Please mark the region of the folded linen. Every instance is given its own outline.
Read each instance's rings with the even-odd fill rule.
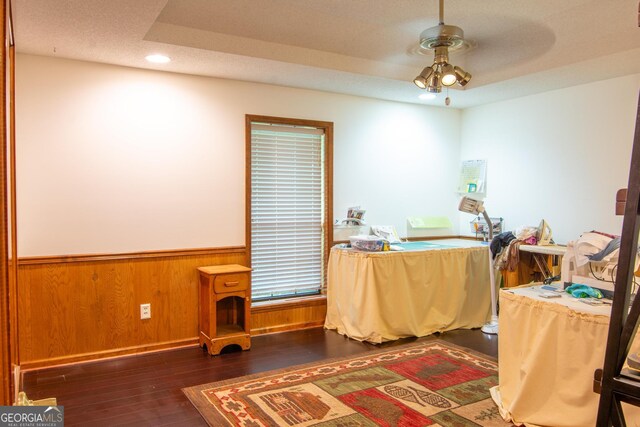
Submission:
[[[582,284],[574,283],[565,289],[565,291],[575,298],[586,298],[590,297],[599,299],[603,297],[603,295],[601,291],[595,288]]]

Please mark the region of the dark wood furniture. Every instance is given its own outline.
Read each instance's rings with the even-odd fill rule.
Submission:
[[[621,189],[617,191],[616,198],[616,215],[624,215],[624,211],[626,203],[627,197],[627,189],[625,188],[626,189]]]
[[[218,355],[224,347],[234,344],[240,346],[244,351],[251,348],[250,329],[251,295],[250,274],[251,268],[235,264],[202,267],[198,268],[200,280],[199,299],[199,343],[201,347],[206,347],[210,355]]]
[[[626,426],[621,403],[624,402],[640,406],[640,375],[632,370],[625,367],[632,342],[637,330],[640,316],[640,297],[636,297],[631,305],[630,301],[640,226],[640,101],[639,99],[628,186],[624,210],[624,216],[618,265],[615,282],[614,295],[603,370],[596,370],[594,381],[594,390],[600,393],[600,397],[597,426]],[[622,194],[618,193],[617,203],[621,202]]]
[[[566,247],[557,245],[519,245],[519,261],[517,267],[514,271],[503,270],[501,272],[503,279],[504,287],[511,287],[523,285],[535,282],[541,282],[550,277],[560,274],[561,259],[566,251]]]

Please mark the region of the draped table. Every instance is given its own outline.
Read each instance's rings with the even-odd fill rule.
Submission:
[[[402,245],[405,251],[373,252],[363,252],[335,247],[331,250],[328,267],[327,284],[327,311],[325,327],[357,340],[378,343],[409,336],[421,336],[461,328],[479,328],[490,319],[489,254],[487,245],[474,241],[459,239],[449,239],[424,242],[410,242]]]
[[[565,293],[560,298],[546,299],[541,297],[542,290],[539,285],[511,289],[500,291],[499,336],[499,385],[490,390],[504,420],[513,422],[518,425],[566,427],[594,426],[598,409],[599,395],[593,392],[594,370],[603,367],[611,306],[590,306]],[[640,426],[640,409],[635,407],[624,406],[628,425]]]

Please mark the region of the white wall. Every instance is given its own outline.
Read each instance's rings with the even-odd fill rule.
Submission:
[[[347,207],[358,204],[367,209],[365,220],[370,224],[394,224],[404,236],[407,215],[440,215],[457,219],[455,185],[460,156],[460,112],[456,110],[404,104],[312,91],[19,54],[17,60],[18,247],[20,256],[121,252],[244,245],[245,203],[244,125],[245,113],[330,121],[334,122],[334,218],[344,217]]]
[[[461,159],[488,159],[488,192],[485,205],[490,216],[501,216],[505,218],[507,231],[522,225],[537,225],[543,217],[550,223],[556,241],[562,243],[576,239],[583,231],[596,230],[617,234],[621,234],[622,218],[615,216],[615,192],[627,186],[640,82],[640,75],[632,75],[467,109],[462,114]],[[470,218],[467,214],[460,219],[461,231],[467,231]]]

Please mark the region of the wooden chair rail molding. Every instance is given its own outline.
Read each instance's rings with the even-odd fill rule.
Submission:
[[[225,247],[221,248],[191,249],[120,254],[78,255],[22,258],[18,260],[18,301],[20,364],[22,369],[33,369],[198,344],[198,267],[210,265],[229,264],[247,265],[245,247]],[[256,304],[252,309],[251,335],[298,329],[323,326],[326,310],[326,299],[322,296]],[[151,319],[140,320],[140,304],[151,303]]]
[[[49,256],[23,257],[18,259],[18,266],[26,265],[43,264],[68,263],[122,260],[128,260],[169,257],[207,255],[218,254],[245,254],[246,250],[244,246],[234,246],[232,247],[206,248],[169,250],[134,252],[130,253],[100,254],[59,255]]]

